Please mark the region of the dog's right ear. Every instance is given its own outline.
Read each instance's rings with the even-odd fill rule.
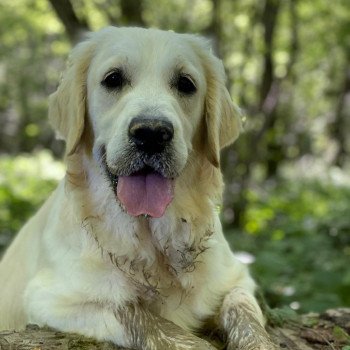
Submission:
[[[75,152],[82,136],[84,128],[84,123],[86,111],[87,81],[87,73],[89,65],[95,49],[95,45],[90,39],[77,45],[73,50],[69,58],[68,63],[61,82],[57,90],[49,98],[49,119],[51,124],[58,133],[66,142],[66,154],[71,155]]]

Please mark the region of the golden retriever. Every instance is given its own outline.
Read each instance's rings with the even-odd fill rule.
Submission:
[[[237,261],[223,235],[217,208],[220,204],[223,186],[219,163],[220,149],[232,143],[240,132],[240,113],[232,103],[225,85],[225,75],[222,63],[211,53],[208,41],[198,36],[151,29],[109,27],[92,34],[74,48],[61,83],[49,101],[49,120],[66,142],[67,174],[55,191],[38,212],[22,229],[4,256],[0,266],[0,329],[22,329],[29,323],[49,326],[63,331],[74,332],[134,349],[213,349],[212,345],[197,336],[208,323],[216,326],[224,335],[228,349],[270,350],[274,348],[264,328],[263,316],[254,296],[255,285],[245,266]]]

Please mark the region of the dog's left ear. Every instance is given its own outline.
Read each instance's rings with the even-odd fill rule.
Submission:
[[[65,71],[61,82],[56,92],[50,95],[49,102],[49,119],[53,127],[66,142],[66,154],[71,155],[75,152],[82,136],[84,128],[86,110],[87,82],[86,83],[88,69],[94,50],[94,45],[89,39],[77,45],[73,50],[68,61],[67,67]]]
[[[207,139],[206,150],[209,161],[216,167],[220,167],[220,150],[234,142],[237,138],[242,128],[241,119],[242,119],[241,114],[237,106],[232,102],[231,97],[226,87],[226,77],[222,62],[217,58],[213,56],[210,59],[211,63],[206,66],[207,92],[205,103],[205,121],[207,133]]]
[[[204,112],[205,126],[204,149],[206,156],[212,165],[216,167],[220,167],[220,150],[232,143],[237,139],[242,127],[241,121],[242,117],[238,107],[232,102],[230,95],[226,87],[226,76],[222,62],[210,52],[210,46],[206,40],[196,37],[194,41],[197,53],[201,59],[206,78],[207,90],[205,100]]]

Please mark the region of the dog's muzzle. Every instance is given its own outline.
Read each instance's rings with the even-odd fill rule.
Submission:
[[[174,130],[173,126],[169,121],[162,119],[150,119],[138,117],[131,120],[128,130],[129,143],[128,148],[129,159],[122,159],[123,169],[121,173],[116,173],[110,169],[106,163],[105,165],[115,193],[119,201],[128,213],[133,216],[145,215],[153,217],[161,217],[172,200],[174,192],[174,183],[173,176],[174,172],[173,165],[174,159],[171,145],[174,135]]]

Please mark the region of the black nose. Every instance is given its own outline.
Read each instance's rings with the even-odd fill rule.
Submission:
[[[134,118],[131,122],[129,126],[129,135],[130,139],[137,147],[141,151],[145,152],[149,154],[159,153],[163,151],[166,145],[172,140],[174,133],[173,125],[169,121],[157,119]]]

